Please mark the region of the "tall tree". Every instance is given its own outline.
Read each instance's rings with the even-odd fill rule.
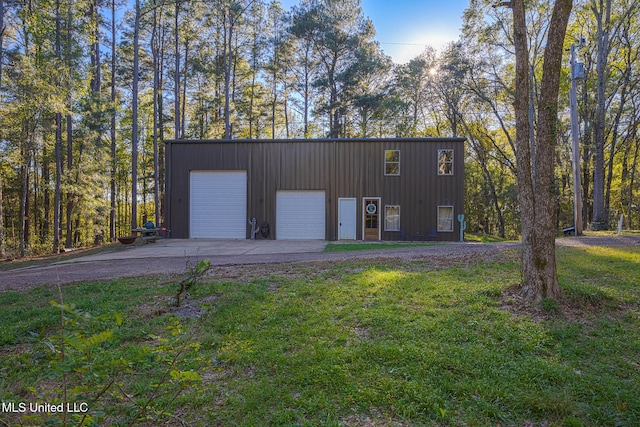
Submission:
[[[555,0],[547,34],[537,116],[538,121],[534,141],[530,139],[529,102],[530,87],[529,78],[529,51],[526,20],[527,10],[524,0],[514,0],[510,2],[513,12],[513,25],[516,62],[516,94],[515,98],[517,163],[518,171],[517,177],[521,215],[523,248],[522,253],[523,282],[521,286],[521,293],[528,300],[539,301],[545,298],[554,298],[559,292],[555,256],[556,213],[554,187],[555,148],[558,137],[558,100],[560,77],[566,30],[572,7],[572,0]],[[537,145],[532,156],[531,143]]]
[[[62,115],[60,111],[55,112],[55,153],[56,177],[54,195],[54,205],[53,228],[54,232],[53,239],[53,252],[58,253],[60,249],[60,240],[59,242],[61,221],[60,212],[61,208],[62,162]],[[55,48],[56,58],[60,63],[62,62],[61,49],[61,21],[60,0],[56,0],[56,9],[55,13],[56,19],[55,42]]]
[[[158,129],[160,125],[160,117],[162,113],[160,109],[161,104],[160,101],[161,91],[160,87],[161,81],[160,75],[161,71],[160,62],[160,50],[161,44],[159,35],[162,18],[162,10],[156,0],[154,0],[153,11],[153,19],[151,41],[151,45],[153,61],[153,131],[153,150],[154,168],[153,172],[154,186],[154,204],[155,210],[154,215],[156,226],[160,226],[160,208],[159,153]]]
[[[315,45],[320,64],[318,75],[314,84],[325,92],[325,102],[319,107],[328,114],[329,127],[328,136],[332,138],[343,136],[347,110],[353,99],[351,90],[357,81],[349,78],[351,73],[347,70],[356,62],[357,53],[367,43],[372,41],[375,34],[375,30],[370,19],[365,18],[362,10],[360,0],[339,1],[335,0],[323,0],[315,3],[317,18],[315,23],[317,38]]]
[[[132,96],[132,151],[131,193],[131,228],[137,228],[137,200],[138,172],[137,168],[138,164],[138,107],[139,73],[139,47],[140,23],[141,17],[140,0],[135,0],[134,30],[133,51],[133,73]]]
[[[608,219],[608,214],[605,202],[605,161],[604,157],[605,145],[605,118],[606,102],[605,93],[607,62],[610,46],[609,34],[611,19],[611,0],[592,0],[592,9],[596,18],[597,26],[597,43],[598,47],[597,60],[597,104],[595,118],[595,154],[593,200],[593,226],[597,229],[607,227]]]
[[[3,186],[2,175],[2,167],[4,162],[0,160],[0,259],[5,258],[5,233],[3,209],[3,203],[4,205],[2,190]],[[4,54],[4,40],[5,26],[4,22],[5,8],[4,2],[0,0],[0,97],[3,95],[2,86],[3,82],[2,77]]]
[[[302,99],[303,136],[308,139],[311,135],[310,122],[310,114],[312,107],[312,95],[313,91],[312,80],[318,66],[318,60],[314,54],[315,50],[317,25],[316,24],[318,9],[314,7],[308,2],[303,3],[294,7],[291,13],[288,31],[294,40],[298,52],[297,57],[297,65],[293,71],[296,82],[294,86]]]
[[[110,241],[114,242],[116,238],[116,180],[117,158],[116,125],[116,110],[115,106],[116,100],[116,47],[117,43],[116,38],[116,0],[111,0],[111,72],[110,99],[112,106],[110,125],[110,146],[111,150],[110,155],[110,204],[109,229]]]

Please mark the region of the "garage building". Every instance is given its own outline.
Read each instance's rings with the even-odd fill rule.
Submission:
[[[282,239],[365,240],[431,240],[454,241],[459,239],[458,215],[463,214],[464,198],[464,138],[414,138],[410,139],[235,140],[172,140],[166,142],[165,213],[165,226],[171,229],[173,238],[246,239],[251,237],[250,219],[254,218],[262,229],[257,238]]]

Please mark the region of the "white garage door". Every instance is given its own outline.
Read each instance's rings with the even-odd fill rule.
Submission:
[[[324,191],[278,191],[276,201],[276,216],[277,220],[276,231],[276,238],[280,240],[289,239],[325,239],[325,195]]]
[[[191,171],[190,176],[190,238],[246,239],[247,221],[246,217],[247,195],[247,176],[246,171]]]

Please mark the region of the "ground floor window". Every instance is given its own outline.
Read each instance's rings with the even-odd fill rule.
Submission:
[[[385,205],[385,231],[400,231],[400,206],[394,205]]]
[[[453,232],[453,206],[438,206],[437,219],[437,232]]]

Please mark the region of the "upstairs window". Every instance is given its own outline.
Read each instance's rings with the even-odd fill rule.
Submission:
[[[453,175],[453,167],[454,149],[442,149],[438,151],[438,175]]]
[[[392,176],[400,176],[400,150],[385,150],[385,175]]]

